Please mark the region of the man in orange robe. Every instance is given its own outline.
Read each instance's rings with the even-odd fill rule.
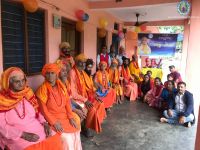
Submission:
[[[131,61],[129,66],[130,72],[131,75],[134,76],[136,83],[140,83],[142,80],[140,76],[141,72],[141,71],[138,64],[138,56],[134,55],[132,57],[132,61]]]
[[[72,96],[71,88],[70,77],[70,72],[72,68],[72,65],[70,61],[65,61],[59,60],[61,61],[57,61],[56,63],[59,67],[61,69],[59,75],[59,77],[63,84],[66,86],[68,94],[70,98],[70,100],[72,107],[72,111],[74,112],[80,117],[81,121],[81,122],[85,120],[83,119],[86,119],[87,115],[87,111],[86,111],[83,109],[78,105],[77,105]]]
[[[75,63],[73,57],[71,55],[71,51],[70,47],[71,47],[69,43],[67,42],[62,42],[62,44],[61,42],[59,46],[60,52],[60,56],[58,60],[57,59],[58,63],[60,61],[70,61],[70,62],[73,67]]]
[[[80,118],[76,114],[72,112],[68,94],[65,85],[58,79],[58,75],[60,71],[60,68],[55,64],[47,64],[43,67],[42,71],[42,75],[46,78],[45,79],[44,83],[40,86],[36,92],[36,95],[39,99],[40,105],[44,116],[51,126],[54,131],[61,134],[61,136],[63,143],[63,148],[66,150],[82,150],[81,142],[80,137]]]
[[[93,88],[93,86],[91,83],[89,79],[90,79],[88,75],[86,74],[84,70],[85,68],[85,63],[87,59],[85,55],[83,54],[79,54],[75,59],[75,64],[74,68],[70,71],[70,77],[71,87],[72,97],[78,105],[82,107],[82,109],[84,109],[88,111],[87,116],[85,122],[85,126],[84,128],[86,137],[88,137],[92,136],[90,130],[89,132],[89,128],[92,129],[93,129],[98,133],[102,131],[101,126],[101,124],[103,120],[105,117],[105,113],[101,113],[106,110],[103,104],[100,100],[95,98],[96,97],[92,98],[90,97],[94,95],[89,95],[88,93],[88,84],[91,84],[90,87],[89,88]]]
[[[121,80],[120,79],[120,73],[118,67],[118,61],[114,58],[113,60],[112,58],[111,67],[109,69],[109,76],[111,84],[113,89],[115,89],[117,98],[116,97],[117,102],[115,103],[120,104],[121,104],[124,99],[123,92],[123,90],[120,84]]]
[[[94,81],[97,87],[98,94],[101,98],[104,103],[105,107],[108,112],[112,111],[111,110],[112,105],[116,102],[116,94],[115,90],[110,87],[109,76],[108,72],[106,71],[107,65],[108,64],[104,61],[101,61],[99,65],[100,69],[100,70],[96,72],[95,78]]]
[[[121,76],[123,79],[124,95],[129,98],[130,98],[130,101],[135,101],[138,96],[138,87],[136,83],[134,83],[134,78],[135,77],[131,76],[130,71],[128,66],[129,66],[130,59],[127,57],[123,56],[123,63],[121,71]]]
[[[11,150],[23,150],[21,149],[30,150],[35,150],[33,149],[42,150],[54,150],[55,148],[58,150],[62,150],[62,146],[61,139],[60,135],[51,132],[47,122],[39,112],[38,110],[38,106],[37,100],[31,88],[27,86],[26,78],[23,72],[20,68],[14,67],[10,67],[3,72],[1,80],[0,103],[0,144],[1,142],[0,148],[4,149],[6,145],[6,147]]]

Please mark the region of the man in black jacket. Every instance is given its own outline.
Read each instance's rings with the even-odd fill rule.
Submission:
[[[163,113],[164,117],[160,118],[160,120],[163,124],[165,122],[171,124],[184,124],[188,127],[191,127],[191,123],[194,123],[195,118],[194,115],[194,102],[192,93],[186,90],[186,83],[184,82],[179,82],[177,86],[177,88],[178,90],[173,99],[169,100],[170,104],[169,105],[169,109],[164,111]]]

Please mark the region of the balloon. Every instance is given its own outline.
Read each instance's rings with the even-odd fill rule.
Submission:
[[[79,20],[83,20],[82,19],[85,13],[83,10],[77,10],[75,14],[76,14],[76,16]]]
[[[106,28],[108,24],[107,20],[105,18],[101,18],[99,21],[99,24],[101,28]]]
[[[26,11],[33,13],[33,12],[37,11],[38,7],[38,3],[37,0],[23,0],[22,3],[23,1],[23,5]]]
[[[83,16],[82,21],[88,21],[89,20],[89,16],[86,12]]]
[[[104,38],[106,36],[107,32],[104,28],[101,28],[100,30],[99,28],[98,35],[100,38]]]
[[[84,25],[83,21],[78,21],[76,24],[76,30],[80,32],[83,32],[84,30]]]
[[[140,27],[137,27],[136,25],[135,30],[136,33],[142,32],[141,31]]]
[[[147,27],[146,29],[146,26],[142,26],[140,27],[141,31],[146,31]]]

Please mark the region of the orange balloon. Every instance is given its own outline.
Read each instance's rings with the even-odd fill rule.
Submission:
[[[98,35],[100,38],[104,38],[106,36],[107,32],[104,28],[101,28],[100,30],[99,28]]]
[[[37,11],[38,7],[38,3],[37,0],[23,0],[22,3],[23,1],[23,5],[26,11],[33,13],[33,12]]]
[[[78,21],[76,24],[76,30],[80,32],[83,32],[84,30],[84,22],[82,21]]]

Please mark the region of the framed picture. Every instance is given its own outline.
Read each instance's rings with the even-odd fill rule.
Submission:
[[[61,28],[61,17],[59,15],[53,14],[53,27],[57,29]]]

